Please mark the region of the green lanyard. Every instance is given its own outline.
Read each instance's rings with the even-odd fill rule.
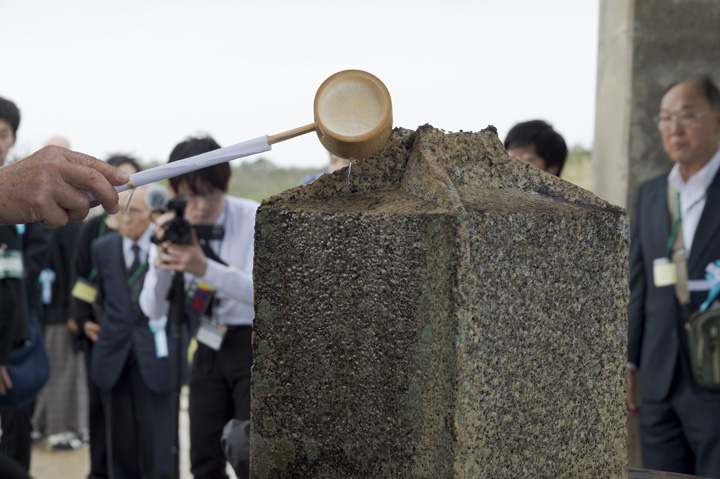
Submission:
[[[108,216],[108,213],[104,213],[101,220],[98,234],[97,238],[100,238],[104,236],[106,228],[106,220]],[[88,277],[88,281],[92,282],[97,274],[97,268],[93,266],[90,274]]]
[[[680,194],[681,193],[677,192],[676,197],[678,216],[674,221],[671,228],[671,232],[670,236],[668,240],[667,247],[669,252],[669,256],[672,256],[672,250],[678,230],[680,224],[683,216],[685,216],[691,212],[696,205],[706,198],[707,193],[706,192],[699,198],[691,204],[683,214],[681,209]]]

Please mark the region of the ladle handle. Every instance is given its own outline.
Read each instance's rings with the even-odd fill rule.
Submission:
[[[301,127],[290,130],[274,135],[267,135],[267,143],[270,145],[302,135],[316,130],[317,123],[313,123]]]

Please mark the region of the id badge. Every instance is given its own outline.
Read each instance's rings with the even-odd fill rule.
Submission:
[[[98,289],[96,285],[85,278],[79,277],[76,282],[72,290],[72,296],[83,301],[91,304],[94,303],[96,297],[98,292]]]
[[[656,287],[662,287],[676,284],[677,280],[677,276],[676,265],[667,258],[657,258],[653,263],[654,283]]]
[[[216,351],[220,349],[227,328],[225,326],[213,324],[206,316],[203,316],[200,321],[200,325],[195,336],[197,341],[207,346]]]
[[[23,272],[23,266],[22,257],[19,251],[13,250],[6,251],[5,249],[0,252],[0,279],[9,278],[20,279],[24,277]]]

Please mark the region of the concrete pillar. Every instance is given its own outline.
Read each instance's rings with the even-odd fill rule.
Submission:
[[[601,0],[595,134],[594,138],[592,190],[601,197],[628,210],[632,217],[636,188],[641,183],[670,170],[672,164],[663,151],[660,136],[653,119],[658,112],[660,100],[666,87],[676,81],[693,78],[702,73],[707,73],[720,83],[720,2],[716,0]]]

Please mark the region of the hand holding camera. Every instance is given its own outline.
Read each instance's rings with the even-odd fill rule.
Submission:
[[[158,246],[158,254],[155,264],[155,268],[173,271],[190,273],[199,277],[204,276],[207,269],[207,258],[199,242],[199,237],[205,240],[222,239],[224,235],[224,228],[220,225],[191,225],[184,216],[186,201],[183,197],[178,197],[168,201],[167,206],[172,211],[163,214],[156,219],[157,229],[153,240]]]

